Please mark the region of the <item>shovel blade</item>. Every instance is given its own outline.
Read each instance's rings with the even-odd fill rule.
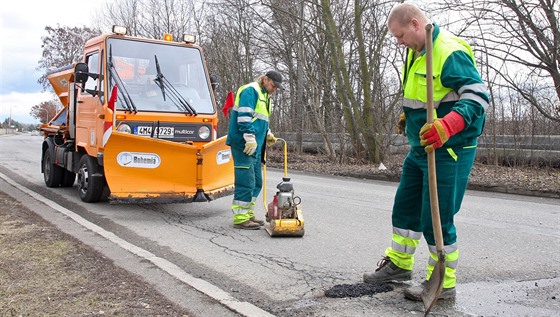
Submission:
[[[431,276],[423,291],[422,292],[421,297],[424,304],[425,310],[424,316],[427,316],[431,309],[437,301],[443,289],[443,283],[445,272],[445,255],[441,256],[438,256],[439,259],[435,266]]]

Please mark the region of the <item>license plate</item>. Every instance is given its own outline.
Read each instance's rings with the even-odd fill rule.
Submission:
[[[153,136],[155,137],[159,136],[161,138],[173,138],[174,136],[174,127],[156,127],[156,131],[154,131]],[[136,134],[142,136],[151,136],[152,134],[152,126],[138,126],[137,129]]]

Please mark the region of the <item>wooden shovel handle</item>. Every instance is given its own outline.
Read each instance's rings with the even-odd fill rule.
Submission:
[[[429,185],[430,200],[432,221],[434,236],[438,253],[443,250],[444,246],[443,240],[441,223],[439,209],[437,186],[436,170],[435,151],[428,153],[428,163]],[[427,94],[427,123],[433,123],[434,119],[433,90],[433,45],[432,40],[433,24],[427,24],[426,27],[426,72]]]

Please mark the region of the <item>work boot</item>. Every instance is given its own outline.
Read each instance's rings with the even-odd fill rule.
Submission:
[[[363,277],[364,283],[375,283],[393,281],[401,281],[410,280],[412,277],[412,271],[399,268],[391,261],[389,257],[385,257],[377,263],[378,267],[373,273],[364,273]]]
[[[418,301],[422,301],[422,299],[421,295],[426,286],[428,282],[429,281],[424,281],[423,283],[417,286],[413,286],[404,290],[404,294],[405,298],[412,300]],[[443,289],[438,299],[454,299],[456,296],[456,291],[455,287],[451,288],[443,288]]]
[[[258,219],[253,216],[253,217],[250,218],[250,221],[257,223],[261,226],[262,226],[266,223],[262,220]]]
[[[250,220],[248,220],[244,222],[239,224],[234,224],[234,228],[240,229],[251,230],[256,230],[260,229],[260,225],[257,223]]]

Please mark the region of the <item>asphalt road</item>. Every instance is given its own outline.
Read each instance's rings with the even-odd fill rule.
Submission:
[[[392,284],[394,291],[353,298],[328,298],[323,293],[338,284],[359,285],[363,272],[372,270],[390,242],[391,229],[390,214],[396,183],[291,173],[296,195],[301,197],[305,223],[305,236],[301,238],[271,238],[264,230],[246,231],[234,229],[231,221],[230,196],[207,203],[160,205],[111,205],[107,202],[88,204],[79,201],[76,185],[72,188],[49,189],[44,184],[40,170],[41,137],[28,135],[0,137],[0,184],[3,190],[67,232],[103,252],[116,263],[142,276],[175,302],[190,308],[199,316],[223,316],[235,313],[246,316],[402,316],[418,315],[423,312],[423,304],[403,299],[402,289],[409,284]],[[457,299],[450,302],[441,302],[432,310],[435,315],[456,316],[556,316],[560,314],[560,255],[557,250],[560,242],[560,200],[513,195],[468,191],[461,211],[456,218],[461,256],[458,271]],[[410,283],[419,283],[424,279],[427,248],[424,240],[418,248],[414,280]],[[283,171],[269,170],[267,174],[267,196],[270,201]],[[260,200],[256,210],[264,214],[264,205]]]

